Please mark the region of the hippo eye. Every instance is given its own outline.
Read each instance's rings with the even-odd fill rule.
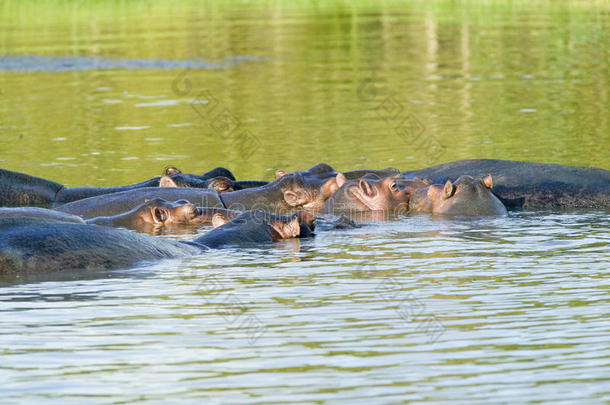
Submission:
[[[397,182],[392,182],[389,187],[391,191],[396,192],[398,191],[398,187],[396,183]]]

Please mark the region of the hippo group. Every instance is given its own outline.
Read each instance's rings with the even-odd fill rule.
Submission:
[[[162,176],[134,184],[111,187],[84,187],[68,188],[56,182],[0,168],[0,240],[0,274],[11,274],[93,268],[111,269],[128,267],[138,262],[195,255],[209,249],[249,246],[286,239],[311,237],[315,230],[333,229],[357,226],[353,218],[391,219],[398,216],[420,214],[469,217],[507,215],[507,210],[568,209],[610,209],[610,171],[596,168],[489,159],[473,159],[447,163],[420,170],[403,172],[393,168],[339,172],[324,162],[306,170],[293,172],[277,171],[275,180],[270,182],[254,180],[238,181],[228,168],[215,168],[201,175],[183,173],[174,166],[166,167]],[[179,241],[153,236],[161,229],[169,227],[197,227],[207,224],[215,227],[193,241]]]

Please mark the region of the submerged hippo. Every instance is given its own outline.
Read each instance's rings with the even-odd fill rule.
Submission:
[[[444,185],[434,184],[415,190],[411,196],[409,203],[409,214],[424,213],[451,215],[492,216],[500,216],[507,215],[506,208],[502,203],[491,191],[493,184],[492,176],[488,174],[482,179],[476,179],[470,176],[461,176],[454,182],[447,180]]]
[[[200,177],[189,174],[185,174],[180,170],[172,166],[168,166],[165,170],[165,175],[159,180],[159,187],[183,187],[206,188],[212,189],[220,193],[263,186],[269,183],[265,181],[236,181],[234,177],[229,171],[230,176],[219,176],[209,179],[201,179]]]
[[[95,196],[68,203],[55,208],[58,211],[80,216],[85,219],[89,219],[97,217],[113,217],[130,211],[150,200],[159,199],[170,201],[183,200],[200,207],[208,207],[225,208],[219,197],[218,193],[212,190],[192,188],[173,188],[147,187],[108,194]]]
[[[201,209],[198,209],[195,205],[184,200],[171,202],[158,198],[143,203],[131,210],[114,216],[107,216],[97,217],[86,220],[86,223],[107,226],[122,227],[142,231],[153,229],[158,227],[178,224],[185,225],[197,225],[205,222]]]
[[[328,199],[324,206],[323,212],[327,214],[371,212],[385,212],[392,215],[402,214],[406,213],[410,197],[415,189],[426,187],[426,183],[419,181],[406,181],[396,175],[387,176],[382,178],[372,174],[367,174],[363,177],[355,180],[348,180],[344,177],[338,175],[339,190]]]
[[[166,228],[171,226],[213,224],[213,219],[216,214],[222,215],[225,218],[231,219],[242,214],[242,212],[228,210],[221,208],[215,208],[197,207],[193,204],[185,200],[181,200],[172,202],[159,198],[144,202],[132,210],[116,215],[91,218],[86,220],[86,223],[100,225],[118,227],[122,227],[140,232],[154,233],[162,227]]]
[[[81,187],[67,188],[60,184],[55,182],[21,173],[0,169],[0,206],[26,206],[33,205],[50,207],[48,206],[63,204],[95,196],[144,188],[151,187],[159,187],[160,178],[156,177],[139,183],[113,187]],[[191,187],[208,188],[211,183],[213,189],[216,185],[223,187],[223,182],[213,182],[212,179],[220,177],[227,178],[231,181],[235,180],[233,174],[227,169],[219,167],[201,175],[180,175],[184,185],[188,180]]]
[[[403,172],[403,177],[410,180],[416,176],[431,179],[434,183],[441,184],[448,180],[455,180],[462,175],[470,175],[474,177],[483,177],[489,173],[493,173],[494,181],[493,193],[510,209],[571,208],[610,208],[610,171],[598,168],[569,166],[516,161],[487,159],[471,159],[447,163],[419,170]]]
[[[242,246],[275,241],[282,239],[311,236],[313,228],[312,216],[304,213],[296,213],[291,216],[281,216],[259,211],[248,211],[231,221],[199,237],[192,242],[176,241],[109,227],[35,218],[0,218],[0,274],[13,274],[80,269],[111,269],[131,266],[138,262],[157,260],[167,258],[180,258],[195,255],[210,248]]]

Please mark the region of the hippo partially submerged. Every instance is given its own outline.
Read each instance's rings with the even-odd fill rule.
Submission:
[[[262,187],[270,182],[264,181],[237,181],[231,172],[227,171],[226,175],[221,175],[221,172],[215,172],[216,176],[212,178],[207,178],[200,176],[189,174],[185,174],[180,170],[173,166],[168,166],[165,170],[165,175],[159,181],[159,187],[178,187],[207,188],[212,189],[220,193],[246,189],[247,188]]]
[[[569,166],[505,160],[483,159],[472,159],[451,162],[419,170],[403,172],[403,178],[412,179],[417,176],[429,179],[438,184],[442,184],[449,180],[454,181],[462,175],[468,175],[481,178],[491,173],[494,179],[494,185],[493,192],[508,209],[576,208],[610,208],[610,171],[598,168]]]
[[[283,216],[257,211],[248,211],[225,224],[199,237],[192,242],[176,241],[109,227],[28,217],[18,217],[0,218],[0,274],[7,274],[95,268],[108,269],[129,267],[138,262],[192,256],[211,248],[245,246],[290,238],[311,236],[313,229],[313,216],[303,213],[296,213],[290,216]]]
[[[481,179],[476,179],[470,176],[461,176],[454,182],[447,180],[444,185],[434,184],[415,190],[412,194],[409,201],[409,214],[424,213],[448,215],[489,216],[502,216],[507,215],[507,210],[500,200],[491,192],[493,185],[493,177],[489,174]]]
[[[392,215],[406,214],[410,197],[416,188],[425,187],[426,183],[415,181],[407,181],[400,179],[398,174],[381,178],[373,174],[367,174],[360,179],[348,180],[344,177],[338,176],[337,180],[340,187],[326,202],[322,211],[326,214],[346,214],[366,212],[382,211]]]

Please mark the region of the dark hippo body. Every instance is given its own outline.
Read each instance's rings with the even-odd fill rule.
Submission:
[[[63,189],[63,185],[52,181],[9,170],[0,169],[0,206],[29,206],[33,205],[40,206],[50,206],[56,201],[56,197],[59,191]]]
[[[197,239],[197,242],[209,247],[214,248],[246,247],[262,243],[268,243],[290,238],[303,238],[313,236],[315,217],[307,211],[300,211],[289,216],[281,216],[258,210],[252,210],[243,213]]]
[[[408,180],[417,177],[429,179],[433,182],[442,184],[447,180],[454,181],[462,175],[470,175],[474,177],[483,177],[491,172],[494,184],[493,193],[510,209],[573,208],[610,208],[610,171],[598,168],[536,163],[504,160],[482,159],[472,159],[452,162],[430,167],[425,169],[403,172],[403,177]]]
[[[140,261],[184,257],[199,253],[201,248],[171,240],[158,238],[125,230],[100,226],[30,218],[0,218],[0,274],[14,273],[43,272],[74,269],[91,269],[95,268],[110,269],[130,266]]]
[[[112,217],[132,210],[148,200],[159,198],[169,201],[181,200],[185,200],[200,207],[213,207],[224,208],[218,193],[212,190],[192,188],[170,188],[148,187],[91,197],[62,205],[56,208],[57,211],[63,212],[79,216],[86,219],[97,217]]]
[[[306,212],[298,212],[289,217],[275,215],[259,211],[248,211],[229,222],[199,237],[192,242],[176,241],[109,227],[25,217],[0,218],[0,275],[44,272],[79,269],[112,269],[129,267],[139,262],[171,258],[181,258],[195,255],[210,248],[244,246],[295,237],[312,236],[313,216]]]

